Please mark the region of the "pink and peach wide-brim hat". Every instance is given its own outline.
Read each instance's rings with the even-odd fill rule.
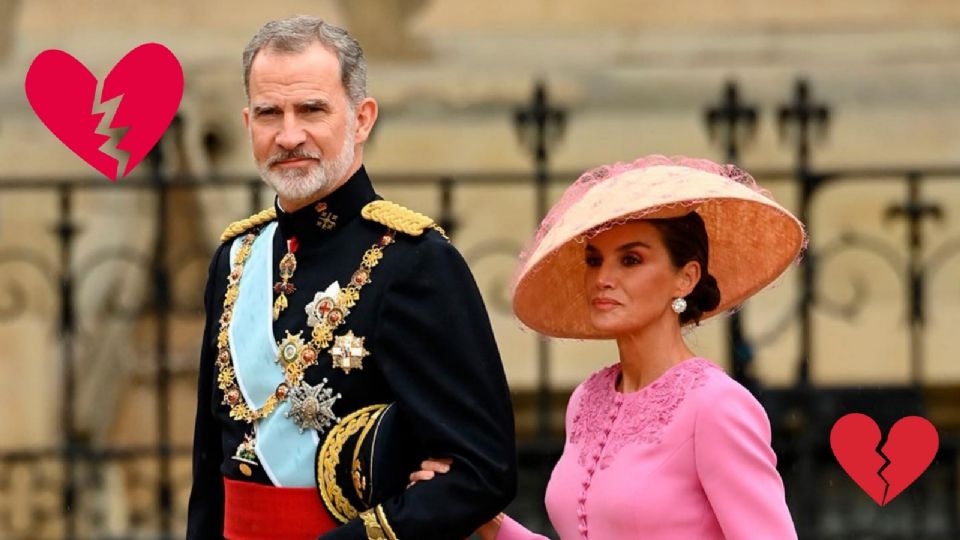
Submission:
[[[697,211],[705,222],[709,247],[708,271],[716,278],[721,296],[719,307],[702,315],[701,320],[737,307],[749,297],[771,283],[796,261],[807,242],[802,223],[760,187],[749,174],[732,165],[720,165],[707,160],[653,155],[633,161],[595,168],[583,174],[569,187],[543,220],[530,247],[522,254],[513,287],[513,311],[520,321],[539,333],[555,337],[585,339],[609,338],[592,325],[584,277],[586,269],[584,252],[586,240],[614,226],[634,220],[671,218]]]

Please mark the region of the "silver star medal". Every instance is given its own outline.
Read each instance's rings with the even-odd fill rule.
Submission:
[[[339,394],[333,395],[333,390],[325,385],[328,379],[324,378],[319,385],[313,386],[304,382],[294,388],[290,394],[291,410],[285,414],[287,418],[292,417],[299,429],[299,433],[303,433],[305,429],[315,429],[321,434],[334,422],[341,421],[332,411],[332,406],[342,396]]]
[[[339,304],[339,295],[341,289],[338,282],[334,281],[325,291],[317,292],[312,302],[308,303],[305,309],[308,316],[307,323],[311,328],[319,326],[324,319],[328,317],[331,312],[335,312],[334,318],[331,322],[337,322],[350,312]]]

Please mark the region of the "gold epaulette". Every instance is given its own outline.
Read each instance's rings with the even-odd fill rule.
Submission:
[[[221,236],[221,242],[225,242],[234,238],[252,228],[276,219],[276,209],[272,207],[247,218],[233,222],[225,229]]]
[[[419,236],[428,228],[435,229],[448,239],[443,229],[431,218],[395,203],[384,200],[376,200],[364,206],[361,213],[364,218],[384,225],[394,230],[413,236]]]

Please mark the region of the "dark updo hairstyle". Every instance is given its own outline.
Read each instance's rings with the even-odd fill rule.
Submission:
[[[716,280],[708,271],[709,249],[707,232],[702,217],[696,212],[692,212],[682,217],[663,219],[652,219],[648,220],[658,231],[675,267],[680,268],[690,261],[698,262],[701,269],[701,278],[691,293],[684,297],[687,303],[687,309],[678,316],[681,326],[693,321],[698,324],[703,314],[716,308],[720,301],[720,291]]]

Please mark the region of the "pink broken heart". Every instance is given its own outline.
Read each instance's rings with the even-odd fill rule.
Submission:
[[[867,415],[853,412],[842,417],[833,426],[830,437],[831,447],[838,462],[851,478],[880,506],[884,506],[905,490],[910,485],[929,467],[936,455],[939,445],[939,437],[935,427],[927,419],[917,416],[903,417],[892,426],[883,448],[878,448],[881,441],[881,432],[875,421]]]
[[[116,148],[129,154],[123,177],[135,168],[159,140],[175,115],[183,95],[184,81],[182,67],[173,53],[160,43],[146,43],[130,51],[113,68],[104,80],[100,100],[101,104],[123,95],[109,128],[128,128]],[[99,149],[110,137],[97,131],[105,112],[94,112],[98,80],[80,61],[62,50],[51,49],[42,52],[32,62],[25,80],[26,96],[36,114],[52,133],[82,159],[113,181],[117,180],[119,161]]]

